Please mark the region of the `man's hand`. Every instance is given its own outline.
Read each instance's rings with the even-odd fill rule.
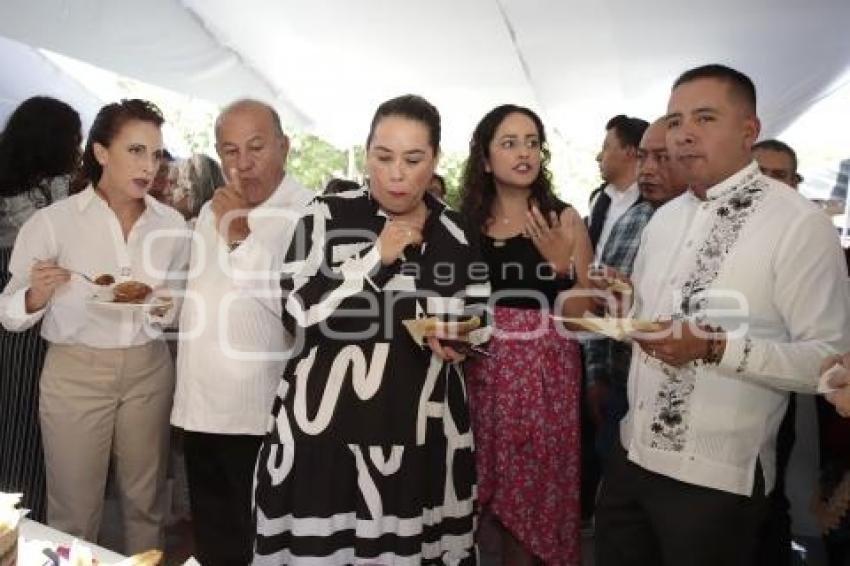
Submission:
[[[668,365],[675,367],[680,367],[688,363],[699,360],[705,360],[709,353],[709,346],[712,338],[721,340],[725,350],[725,335],[718,336],[701,329],[690,321],[658,321],[661,330],[655,332],[638,335],[633,337],[634,341],[638,343],[644,352]]]
[[[820,373],[824,373],[835,365],[841,365],[845,370],[842,374],[834,376],[830,378],[829,385],[838,389],[825,395],[827,401],[834,405],[837,412],[843,417],[850,417],[850,352],[843,355],[832,356],[826,359],[821,366]]]
[[[223,187],[217,188],[211,200],[211,209],[214,215],[216,228],[228,244],[243,240],[250,234],[247,218],[250,207],[243,193],[237,169],[230,169],[230,182]]]
[[[58,266],[55,261],[51,260],[45,261],[36,261],[31,269],[30,276],[30,286],[25,295],[25,304],[26,312],[31,314],[44,308],[52,297],[58,287],[69,281],[70,277],[70,272],[63,268]]]

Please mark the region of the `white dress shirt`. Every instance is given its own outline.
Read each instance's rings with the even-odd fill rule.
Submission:
[[[635,344],[628,384],[629,411],[621,424],[621,438],[630,460],[647,469],[689,483],[745,495],[752,493],[756,463],[761,462],[768,493],[775,483],[775,438],[787,405],[787,390],[814,392],[822,359],[848,347],[850,316],[846,269],[836,232],[828,218],[795,191],[761,174],[755,162],[709,190],[705,203],[688,191],[658,210],[645,230],[634,270],[635,317],[648,320],[682,317],[721,326],[730,334],[719,366],[692,365],[677,370],[649,357]]]
[[[636,181],[622,192],[609,183],[603,191],[611,198],[611,202],[606,214],[603,226],[596,249],[597,251],[596,256],[597,260],[601,257],[602,252],[614,226],[619,219],[640,197],[640,192]]]
[[[189,232],[181,214],[149,196],[145,197],[145,210],[133,226],[125,240],[118,218],[105,201],[89,186],[84,191],[39,210],[20,228],[10,261],[11,278],[0,297],[0,322],[9,331],[23,331],[43,319],[41,335],[51,343],[79,344],[97,348],[118,348],[145,344],[161,335],[160,326],[149,313],[136,308],[118,309],[89,304],[98,287],[75,275],[58,289],[44,309],[27,314],[24,296],[30,285],[30,270],[36,260],[55,260],[59,266],[94,277],[103,274],[113,275],[117,282],[129,280],[141,281],[155,289],[167,287],[179,298],[182,291],[189,252]],[[170,314],[174,315],[179,306],[179,300]]]
[[[280,272],[291,231],[313,194],[287,175],[273,194],[263,203],[249,212],[248,221],[252,233],[233,253],[216,229],[214,216],[208,203],[202,208],[195,227],[187,294],[181,314],[176,388],[171,423],[186,430],[206,433],[261,435],[265,433],[271,407],[291,346],[291,338],[284,330],[281,319]]]

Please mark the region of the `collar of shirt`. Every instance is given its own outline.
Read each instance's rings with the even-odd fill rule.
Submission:
[[[293,214],[299,216],[308,202],[315,196],[313,192],[305,188],[292,176],[287,174],[272,194],[263,202],[258,205],[249,212],[247,218],[248,224],[252,232],[259,232],[263,238],[270,238],[273,242],[280,230],[281,211],[288,215]]]
[[[249,225],[258,218],[265,215],[268,210],[279,208],[287,208],[294,205],[302,207],[315,195],[312,192],[302,186],[293,176],[286,174],[279,185],[266,200],[258,205],[248,213],[248,217]]]
[[[732,192],[746,185],[754,179],[760,172],[757,162],[754,159],[752,162],[726,179],[708,189],[706,193],[706,197],[708,201],[716,201],[728,195]]]
[[[77,207],[80,212],[84,212],[92,206],[98,206],[108,208],[108,203],[97,194],[92,184],[89,184],[79,195],[77,199]],[[168,208],[164,205],[148,194],[144,195],[145,211],[143,215],[150,211],[158,216],[164,216],[167,212]]]
[[[612,203],[621,203],[624,201],[631,201],[631,203],[635,202],[639,196],[639,188],[636,181],[623,190],[618,190],[614,185],[610,183],[605,187],[604,192],[612,199]]]

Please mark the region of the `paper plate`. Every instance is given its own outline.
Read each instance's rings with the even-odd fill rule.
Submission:
[[[626,339],[629,335],[640,332],[648,333],[661,330],[662,326],[658,323],[650,321],[628,318],[591,317],[575,318],[571,318],[552,316],[554,320],[560,321],[587,331],[604,335],[615,340],[622,341]]]

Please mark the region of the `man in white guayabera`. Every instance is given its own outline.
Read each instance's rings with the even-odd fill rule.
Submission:
[[[722,65],[710,65],[686,71],[673,85],[666,114],[668,151],[681,166],[690,189],[661,208],[646,227],[633,272],[635,318],[659,321],[660,331],[636,337],[628,383],[629,410],[620,427],[620,442],[611,453],[597,504],[596,555],[598,565],[708,566],[753,564],[757,531],[763,523],[768,495],[775,485],[775,439],[791,391],[815,392],[821,359],[847,348],[850,312],[844,264],[838,239],[829,219],[797,193],[762,173],[750,149],[759,132],[755,87],[746,75]]]
[[[176,389],[171,424],[182,428],[197,558],[205,565],[249,564],[252,554],[251,496],[254,466],[276,390],[292,340],[281,325],[279,297],[257,291],[279,287],[279,268],[295,222],[312,195],[284,171],[289,144],[274,108],[254,100],[238,100],[224,109],[215,123],[216,148],[228,181],[201,211],[195,227],[186,300],[181,314]]]

